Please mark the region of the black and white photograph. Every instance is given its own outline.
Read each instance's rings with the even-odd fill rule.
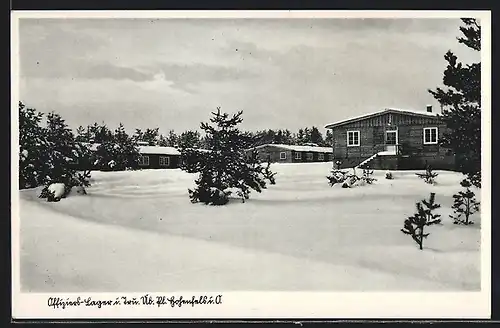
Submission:
[[[87,13],[19,13],[13,17],[12,172],[13,194],[13,290],[21,295],[168,292],[214,292],[221,300],[226,292],[288,293],[384,293],[393,297],[398,293],[489,293],[489,252],[490,207],[489,144],[490,133],[489,74],[489,12],[365,14],[236,13],[215,12],[179,15],[166,12],[91,15]],[[475,305],[462,304],[464,313]]]

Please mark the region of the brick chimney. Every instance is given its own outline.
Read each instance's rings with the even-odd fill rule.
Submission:
[[[432,113],[432,105],[428,105],[427,104],[426,109],[428,113]]]

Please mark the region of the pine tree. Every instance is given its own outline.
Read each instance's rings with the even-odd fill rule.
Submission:
[[[442,221],[439,219],[440,215],[433,213],[434,210],[441,207],[440,204],[435,203],[435,193],[431,193],[429,200],[422,200],[421,202],[417,202],[416,205],[417,212],[412,216],[411,216],[404,221],[404,228],[400,230],[405,234],[410,235],[415,242],[419,245],[419,249],[422,250],[423,246],[424,239],[428,237],[429,233],[424,233],[424,227],[438,224]]]
[[[167,138],[161,134],[160,133],[158,140],[158,146],[169,146],[169,143]]]
[[[97,148],[96,153],[96,159],[95,163],[100,170],[109,171],[118,171],[137,168],[139,162],[137,162],[139,155],[136,138],[128,136],[122,123],[120,123],[117,129],[111,134],[111,138],[102,141]],[[100,128],[103,131],[109,131],[108,127],[104,126]]]
[[[435,179],[438,175],[438,173],[433,172],[432,167],[429,165],[427,165],[424,173],[416,173],[417,176],[425,181],[426,183],[431,184],[435,184]]]
[[[302,129],[299,129],[297,134],[296,137],[296,141],[298,145],[301,145],[306,142],[305,140],[306,138],[304,129],[300,128]]]
[[[311,130],[307,127],[303,129],[304,133],[304,134],[302,142],[303,144],[307,143],[311,143]]]
[[[199,148],[200,146],[200,140],[201,134],[197,131],[193,131],[189,130],[184,132],[179,135],[177,143],[179,148]]]
[[[291,145],[295,144],[295,140],[294,142],[292,132],[287,129],[285,131],[284,129],[283,138],[284,138],[283,143],[289,145]]]
[[[46,198],[50,201],[53,197],[49,191],[50,184],[64,184],[64,189],[63,198],[68,194],[72,187],[77,186],[83,187],[90,186],[90,171],[78,171],[74,165],[78,161],[84,162],[89,156],[90,151],[86,145],[82,142],[78,142],[70,129],[60,115],[55,113],[49,113],[47,116],[47,122],[46,126],[43,130],[43,136],[47,148],[44,154],[42,154],[40,159],[47,163],[41,173],[45,178],[43,182],[45,186],[40,195],[41,198]],[[79,129],[82,133],[83,129]]]
[[[226,113],[222,113],[219,106],[216,112],[212,112],[213,117],[209,120],[213,125],[206,123],[201,123],[201,128],[206,134],[206,138],[209,152],[196,151],[200,160],[193,169],[201,174],[195,182],[197,186],[194,190],[189,190],[189,195],[192,202],[200,202],[213,205],[223,205],[227,203],[232,192],[236,191],[236,194],[244,200],[248,199],[251,188],[259,193],[266,188],[266,179],[272,184],[275,184],[274,175],[269,169],[269,162],[267,167],[262,166],[258,161],[256,151],[249,156],[246,150],[252,146],[254,141],[250,134],[240,131],[236,126],[242,122],[242,110],[231,116]],[[180,154],[186,155],[183,149]]]
[[[151,146],[157,145],[159,140],[159,128],[153,128],[155,129],[147,128],[143,136],[142,141],[146,142]]]
[[[174,130],[169,130],[169,132],[167,138],[168,142],[168,146],[173,147],[177,147],[178,141],[178,137]]]
[[[19,102],[19,189],[36,187],[45,183],[46,179],[45,171],[47,173],[49,163],[43,157],[47,155],[48,147],[46,142],[44,129],[40,125],[43,118],[43,113],[39,112],[32,108],[28,108],[21,102]]]
[[[444,57],[448,64],[443,76],[443,83],[447,88],[446,90],[439,88],[429,91],[443,107],[442,118],[451,132],[445,134],[440,142],[443,146],[451,149],[455,153],[458,169],[477,187],[481,187],[481,62],[465,65],[457,61],[458,57],[449,50]],[[458,42],[476,51],[481,51],[481,27],[475,18],[462,18],[464,25],[460,27],[463,37],[458,38]]]
[[[317,127],[313,126],[310,131],[310,142],[311,142],[318,145],[323,145],[324,143],[323,137],[321,133],[318,129]]]
[[[284,139],[283,132],[282,130],[278,130],[276,134],[275,135],[274,143],[279,144],[283,144]]]
[[[142,130],[137,128],[134,133],[133,138],[138,142],[139,142],[143,141],[144,137],[144,132]]]
[[[52,112],[47,115],[47,126],[45,129],[45,134],[49,150],[46,159],[49,164],[49,169],[46,173],[48,178],[47,184],[52,183],[64,183],[66,187],[71,188],[73,185],[73,180],[76,174],[76,170],[71,164],[75,162],[78,158],[77,148],[75,138],[72,132],[60,115]]]
[[[368,184],[372,184],[376,179],[372,177],[374,171],[369,169],[369,166],[368,166],[364,169],[363,170],[363,174],[361,178],[360,179],[366,183]]]
[[[88,130],[82,126],[79,126],[76,131],[76,134],[75,141],[80,142],[89,142],[89,137],[87,133]]]
[[[332,134],[331,130],[327,130],[325,140],[324,139],[325,146],[329,147],[333,146],[333,132]]]
[[[461,191],[457,194],[453,195],[454,201],[452,208],[454,211],[454,215],[450,215],[450,218],[454,219],[454,224],[460,224],[469,225],[475,223],[470,220],[471,215],[479,211],[479,207],[480,203],[476,200],[474,192],[470,188],[472,184],[466,179],[461,182],[461,186],[465,188],[465,190]]]

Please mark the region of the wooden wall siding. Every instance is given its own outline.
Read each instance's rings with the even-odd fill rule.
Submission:
[[[399,144],[409,144],[411,154],[416,155],[436,156],[441,155],[443,156],[449,154],[449,149],[442,147],[438,144],[424,144],[424,134],[423,130],[427,127],[438,127],[438,140],[442,138],[444,134],[447,130],[446,125],[442,124],[414,125],[416,126],[402,126],[398,129],[399,139]]]
[[[276,147],[271,146],[267,146],[261,148],[257,150],[258,155],[260,160],[266,162],[268,159],[272,162],[290,163],[311,162],[325,162],[333,160],[328,156],[332,153],[323,153],[323,160],[319,160],[319,153],[313,152],[313,160],[307,160],[307,152],[301,152],[301,158],[296,160],[295,156],[296,152],[288,149],[284,149]],[[280,159],[280,153],[285,151],[286,155],[286,159]]]
[[[360,131],[360,146],[347,146],[347,132],[351,129],[337,128],[333,130],[334,144],[334,158],[365,157],[369,157],[374,154],[385,149],[385,131],[383,127],[365,127],[357,129]]]
[[[379,156],[368,163],[370,169],[381,170],[424,170],[428,164],[437,170],[456,170],[455,162],[452,156],[414,156],[410,157],[390,156]],[[353,164],[349,163],[351,167],[359,164],[359,162]],[[349,167],[347,164],[345,167]]]
[[[436,144],[430,144],[424,145],[423,138],[423,130],[427,127],[438,127],[438,139],[441,139],[446,130],[446,126],[442,124],[415,125],[409,126],[402,125],[397,127],[390,126],[386,127],[360,127],[356,129],[360,132],[360,146],[347,146],[347,131],[354,130],[357,128],[344,128],[342,127],[333,129],[334,145],[333,153],[335,157],[365,156],[374,154],[377,152],[385,150],[385,131],[395,129],[398,131],[398,145],[407,144],[418,153],[435,154],[446,154],[448,150]]]
[[[142,156],[149,156],[149,164],[150,165],[146,166],[139,165],[139,168],[146,169],[165,169],[178,168],[180,163],[180,155],[173,155],[151,154],[146,154]],[[159,161],[160,156],[169,157],[170,159],[169,166],[160,166],[160,159]]]
[[[291,163],[292,161],[291,157],[293,153],[289,150],[281,149],[274,147],[267,146],[257,150],[258,155],[260,160],[266,163],[269,159],[272,162],[276,162]],[[286,155],[286,159],[282,160],[281,158],[280,160],[280,153],[285,151]]]
[[[398,130],[398,144],[404,148],[414,160],[405,160],[401,163],[398,162],[397,166],[409,167],[421,169],[427,163],[441,169],[453,169],[455,164],[455,160],[449,149],[442,147],[438,144],[424,144],[424,128],[429,127],[438,127],[438,140],[442,138],[447,131],[447,126],[436,118],[418,117],[396,114],[387,114],[335,128],[332,131],[334,140],[333,147],[334,160],[339,160],[343,162],[343,167],[356,165],[373,155],[386,149],[385,142],[386,134],[386,130]],[[347,147],[347,131],[355,130],[360,131],[360,146]],[[390,168],[395,166],[394,161],[377,159],[374,163],[379,169]],[[391,124],[389,124],[389,115],[392,115]]]

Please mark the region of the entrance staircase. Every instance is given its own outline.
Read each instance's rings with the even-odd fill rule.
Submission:
[[[369,167],[373,169],[381,169],[377,167],[374,167],[374,165],[370,165],[371,162],[372,164],[374,160],[383,157],[387,158],[387,159],[396,157],[396,153],[393,151],[382,151],[373,155],[360,163],[356,166],[356,168],[365,169]]]

